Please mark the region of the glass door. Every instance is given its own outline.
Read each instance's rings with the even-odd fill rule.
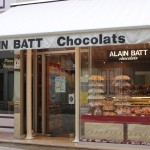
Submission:
[[[46,57],[46,108],[46,133],[51,135],[52,136],[62,136],[67,137],[71,134],[74,134],[75,128],[75,97],[74,99],[75,93],[75,57],[74,53],[67,53],[61,54],[55,53],[57,54],[51,54],[47,56]]]

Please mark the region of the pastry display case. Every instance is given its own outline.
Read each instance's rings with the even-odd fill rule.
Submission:
[[[97,121],[104,122],[109,120],[110,122],[131,123],[143,123],[150,124],[150,118],[149,120],[150,114],[150,98],[148,97],[138,97],[132,96],[131,80],[129,76],[125,75],[120,75],[115,77],[113,82],[111,83],[114,87],[114,92],[115,90],[114,96],[110,97],[105,96],[103,89],[104,86],[103,82],[105,79],[105,77],[93,75],[89,77],[89,83],[88,98],[87,96],[89,107],[89,111],[82,115],[81,119],[85,121],[88,117],[89,122],[91,117],[91,121]],[[132,119],[130,120],[126,119],[127,117]],[[107,119],[104,118],[108,117],[107,118]],[[142,118],[145,117],[145,119]]]

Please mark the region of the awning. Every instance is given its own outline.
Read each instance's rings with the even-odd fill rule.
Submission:
[[[150,0],[77,0],[55,1],[46,0],[44,1],[36,1],[28,3],[23,3],[12,5],[12,8],[0,15],[0,50],[15,50],[28,49],[55,48],[66,47],[100,45],[132,44],[145,43],[150,43]]]

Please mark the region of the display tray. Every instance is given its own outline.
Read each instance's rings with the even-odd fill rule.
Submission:
[[[81,122],[88,122],[103,123],[111,123],[126,124],[143,124],[150,125],[150,116],[110,116],[94,115],[82,115],[81,118]]]

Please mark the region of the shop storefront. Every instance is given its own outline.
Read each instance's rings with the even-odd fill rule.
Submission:
[[[81,118],[80,129],[81,127],[80,137],[81,141],[85,141],[103,143],[116,143],[139,144],[149,144],[150,138],[149,126],[150,104],[150,86],[149,82],[150,76],[149,60],[150,54],[149,45],[141,44],[139,45],[113,46],[101,47],[92,47],[85,53],[81,51],[82,59],[81,65],[80,96],[80,114]],[[91,60],[87,58],[91,50]]]
[[[61,136],[65,137],[74,136],[75,128],[75,55],[74,50],[65,50],[59,49],[61,50],[55,50],[55,51],[51,49],[52,50],[45,50],[45,52],[42,51],[44,50],[38,50],[36,54],[37,54],[37,60],[35,64],[37,68],[34,73],[37,78],[36,81],[35,90],[34,90],[37,96],[37,100],[33,99],[37,104],[38,105],[34,108],[37,109],[37,114],[33,116],[38,116],[36,121],[34,122],[38,122],[38,124],[34,123],[34,128],[36,132],[40,133],[42,132],[48,136],[55,136],[61,137]],[[46,118],[42,120],[43,116],[44,114]],[[42,58],[42,56],[44,58],[44,62]],[[42,68],[46,68],[43,70],[42,72]],[[42,98],[42,94],[43,96],[45,98]],[[46,110],[44,113],[42,111]],[[45,83],[42,82],[45,81]],[[45,125],[42,124],[44,123]]]
[[[51,136],[75,136],[74,141],[106,143],[115,143],[138,144],[148,145],[150,142],[150,84],[150,32],[149,23],[144,19],[148,17],[149,8],[144,6],[148,6],[149,2],[145,0],[144,2],[139,0],[136,4],[136,12],[142,9],[141,17],[135,25],[137,17],[135,12],[129,16],[129,12],[124,9],[126,5],[131,9],[135,2],[134,0],[127,5],[128,0],[123,0],[118,8],[116,4],[121,1],[117,0],[110,6],[110,2],[106,0],[102,0],[84,1],[77,0],[71,1],[51,1],[45,0],[45,2],[34,2],[15,4],[8,12],[3,14],[0,18],[3,22],[0,31],[0,50],[14,50],[16,60],[14,74],[14,114],[16,126],[14,132],[15,136],[18,138],[25,134],[27,139],[32,139],[33,132]],[[11,14],[15,15],[16,19],[11,28],[8,27],[11,20]],[[56,12],[56,8],[61,9],[61,13]],[[122,9],[123,14],[120,14],[120,9]],[[127,23],[122,21],[127,18]],[[25,12],[22,18],[21,12]],[[112,16],[109,15],[116,10]],[[39,9],[44,11],[39,13]]]

